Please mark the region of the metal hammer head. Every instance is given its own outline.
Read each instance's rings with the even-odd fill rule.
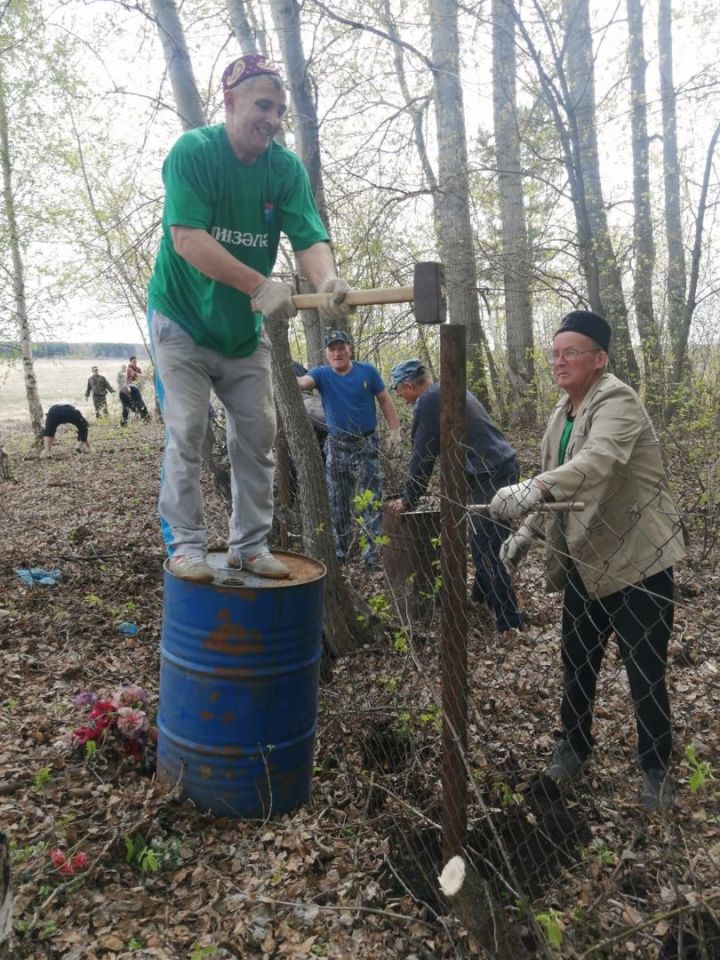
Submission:
[[[414,310],[417,322],[421,324],[440,324],[445,322],[446,314],[446,301],[443,266],[438,262],[417,262],[414,268]]]

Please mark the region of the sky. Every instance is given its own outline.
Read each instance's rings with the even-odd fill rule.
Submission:
[[[107,32],[107,5],[71,1],[56,8],[53,20],[59,32],[71,31],[81,38],[85,54],[81,65],[106,106],[112,107],[112,136],[125,144],[139,167],[133,174],[147,196],[161,196],[160,167],[164,155],[180,131],[176,119],[166,111],[155,112],[152,101],[162,88],[165,99],[171,99],[154,26],[138,14],[123,12],[114,31]],[[81,342],[102,341],[140,342],[143,317],[134,318],[124,305],[99,302],[89,283],[52,319],[55,338]],[[705,55],[714,55],[718,31],[714,4],[698,0],[678,20],[674,36],[676,85],[690,84],[694,71]],[[492,114],[489,34],[481,32],[465,40],[467,51],[463,82],[469,139],[481,128],[490,129]],[[200,85],[217,87],[222,66],[238,52],[224,21],[203,16],[197,11],[200,28],[188,28],[192,59]],[[627,198],[631,159],[629,148],[617,152],[618,132],[628,121],[622,105],[601,132],[604,185],[610,198],[614,192]],[[598,100],[611,93],[616,76],[622,69],[625,26],[621,19],[604,38],[602,54],[605,69],[596,73]],[[654,51],[654,23],[648,23],[645,30],[649,64],[648,79],[651,102],[657,67]],[[597,26],[625,6],[616,0],[598,0],[592,3]],[[700,143],[709,139],[702,128],[712,125],[712,115],[681,116],[681,124],[691,124]],[[621,220],[632,215],[629,203],[616,205],[612,214]],[[187,28],[192,8],[184,7],[183,13]],[[138,143],[144,144],[141,154],[134,153]],[[122,165],[122,154],[113,162]],[[660,151],[658,140],[653,149]]]

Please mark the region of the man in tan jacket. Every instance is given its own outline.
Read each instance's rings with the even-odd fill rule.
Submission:
[[[559,781],[568,779],[582,768],[594,747],[591,728],[597,678],[609,636],[614,630],[627,673],[637,722],[639,760],[643,776],[641,800],[647,809],[667,811],[673,802],[673,784],[668,772],[672,742],[670,710],[665,678],[668,643],[673,621],[673,565],[685,555],[683,525],[670,493],[656,433],[637,392],[606,371],[611,330],[605,319],[587,311],[574,311],[565,316],[553,340],[552,363],[554,379],[566,394],[552,413],[541,445],[543,471],[533,479],[500,489],[489,506],[492,518],[505,521],[523,517],[544,501],[583,501],[586,508],[573,514],[534,514],[504,543],[501,557],[513,572],[535,538],[546,541],[548,590],[564,591],[562,638],[564,689],[561,707],[562,736],[545,774]]]

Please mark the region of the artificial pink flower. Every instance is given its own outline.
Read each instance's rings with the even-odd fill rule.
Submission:
[[[117,726],[119,731],[126,737],[132,737],[147,729],[148,725],[148,720],[146,714],[141,710],[135,709],[131,707],[119,707],[117,711]]]

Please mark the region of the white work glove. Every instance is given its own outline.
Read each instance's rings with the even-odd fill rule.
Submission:
[[[401,428],[389,430],[389,443],[388,441],[389,452],[391,456],[395,456],[400,452],[402,445],[402,441]]]
[[[499,558],[511,576],[515,574],[536,536],[530,525],[524,524],[516,532],[512,534],[502,543],[499,554]]]
[[[287,322],[291,318],[297,315],[298,310],[291,299],[294,291],[290,284],[281,282],[266,278],[257,288],[250,293],[251,302],[254,309],[263,314],[267,319]]]
[[[324,281],[318,292],[332,294],[328,304],[319,308],[320,321],[327,325],[332,325],[345,318],[350,312],[351,307],[344,302],[345,296],[350,289],[349,284],[344,280],[336,277],[332,277]]]
[[[544,500],[543,491],[531,479],[501,488],[495,495],[490,503],[488,513],[493,520],[510,520],[517,519],[523,516]]]

